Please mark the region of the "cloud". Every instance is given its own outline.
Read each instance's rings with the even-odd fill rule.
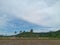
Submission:
[[[7,20],[6,15],[4,15],[0,14],[0,28],[6,24]]]
[[[29,22],[37,24],[38,25],[48,26],[48,27],[57,27],[58,25],[60,25],[60,21],[59,20],[60,18],[59,18],[60,16],[59,16],[60,13],[59,12],[60,11],[59,8],[60,7],[60,1],[59,2],[53,1],[53,2],[49,0],[49,1],[37,1],[35,0],[36,2],[32,1],[32,3],[30,3],[30,5],[28,5],[28,3],[26,3],[26,1],[23,3],[23,5],[22,5],[22,12],[20,12],[20,10],[17,11],[17,12],[20,12],[20,13],[17,14],[16,17],[22,18],[23,19]],[[50,1],[50,3],[46,3]],[[18,9],[21,9],[21,8],[18,8]],[[51,4],[51,2],[53,3]],[[20,4],[20,3],[19,4]],[[22,3],[21,3],[22,4]],[[51,5],[50,4],[51,4]],[[50,5],[50,6],[49,5]],[[20,6],[19,7],[20,7]]]
[[[28,22],[33,23],[37,25],[40,25],[48,27],[57,28],[55,27],[60,27],[60,19],[59,21],[60,17],[60,1],[58,0],[0,0],[0,10],[1,12],[5,12],[13,15],[14,16],[15,16],[20,19],[22,19]],[[4,24],[6,22],[5,20]],[[8,14],[8,16],[9,16],[9,15]]]

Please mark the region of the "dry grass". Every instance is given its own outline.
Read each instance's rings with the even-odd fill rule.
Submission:
[[[60,45],[60,40],[42,40],[35,39],[33,40],[34,39],[27,40],[29,39],[25,40],[27,39],[18,39],[20,40],[15,39],[11,40],[12,39],[8,40],[0,40],[0,45]]]

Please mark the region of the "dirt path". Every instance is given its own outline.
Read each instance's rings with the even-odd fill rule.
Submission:
[[[60,45],[60,40],[23,40],[19,39],[21,40],[0,40],[0,45]]]

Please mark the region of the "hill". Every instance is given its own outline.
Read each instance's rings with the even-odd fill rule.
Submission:
[[[28,38],[35,37],[33,38],[40,37],[44,37],[55,38],[60,38],[60,30],[56,31],[52,32],[54,31],[48,32],[44,33],[46,32],[36,33],[32,31],[28,32],[22,32],[16,35],[16,37],[30,37]]]

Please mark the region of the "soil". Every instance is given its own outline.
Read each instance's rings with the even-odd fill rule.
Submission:
[[[29,40],[25,39],[27,40],[21,39],[17,40],[19,39],[12,39],[10,40],[0,40],[0,45],[60,45],[60,40],[41,40],[35,39],[37,40],[33,39],[35,40],[31,39]]]

